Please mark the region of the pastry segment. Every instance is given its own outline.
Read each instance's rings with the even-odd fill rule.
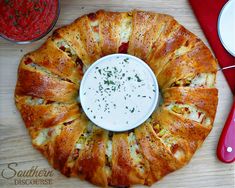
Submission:
[[[57,47],[53,42],[52,38],[48,38],[48,40],[37,50],[33,52],[28,53],[22,60],[22,64],[24,64],[29,65],[33,63],[45,68],[47,70],[65,79],[67,79],[75,83],[77,85],[82,76],[79,71],[76,71],[79,69],[76,65],[72,58],[65,54],[60,50]]]

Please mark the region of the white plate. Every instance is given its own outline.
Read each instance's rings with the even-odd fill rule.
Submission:
[[[79,99],[84,111],[90,120],[95,124],[107,130],[114,131],[126,131],[134,128],[146,121],[153,112],[157,104],[159,96],[159,90],[157,81],[154,74],[147,64],[138,58],[127,54],[112,54],[114,55],[109,55],[102,58],[93,63],[85,73],[81,82],[79,94]]]
[[[218,33],[220,40],[224,47],[231,55],[235,56],[235,0],[230,0],[225,4],[220,13],[218,20]]]

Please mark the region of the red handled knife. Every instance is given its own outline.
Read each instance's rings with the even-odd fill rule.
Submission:
[[[228,163],[235,161],[235,97],[234,100],[231,110],[231,111],[226,122],[224,127],[218,144],[217,151],[217,155],[219,159],[223,162]]]

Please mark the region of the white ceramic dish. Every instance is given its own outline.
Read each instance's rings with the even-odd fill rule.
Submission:
[[[218,18],[218,33],[220,40],[224,47],[231,55],[235,56],[235,0],[229,0],[224,6],[222,9]]]
[[[159,90],[157,81],[155,75],[147,64],[138,58],[127,54],[112,54],[114,55],[109,55],[102,58],[93,63],[85,73],[81,82],[79,94],[79,99],[83,109],[87,116],[94,124],[107,130],[120,132],[132,129],[138,126],[148,119],[153,112],[157,105],[159,97]]]

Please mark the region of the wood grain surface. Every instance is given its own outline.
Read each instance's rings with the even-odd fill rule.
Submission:
[[[53,170],[52,185],[15,185],[15,181],[16,177],[11,179],[5,179],[0,175],[0,187],[67,187],[65,188],[74,187],[84,188],[87,187],[96,187],[86,182],[75,178],[67,178],[63,176],[57,171],[52,169],[45,158],[31,146],[31,140],[16,108],[14,102],[14,91],[16,80],[19,61],[24,54],[35,49],[41,45],[46,38],[32,44],[24,45],[17,45],[0,39],[0,173],[5,169],[9,163],[15,162],[18,164],[15,168],[17,171],[30,169],[32,166],[36,166],[40,169],[46,168],[48,170]],[[231,188],[235,186],[235,164],[224,164],[219,161],[216,156],[216,149],[218,140],[225,121],[232,103],[232,94],[228,86],[222,73],[218,71],[217,82],[217,86],[219,90],[219,103],[216,118],[213,129],[201,148],[197,152],[189,164],[185,167],[169,175],[159,182],[154,184],[152,187],[156,188],[191,187],[189,188],[212,187],[216,187]],[[191,31],[197,35],[208,45],[204,36],[187,0],[88,0],[61,0],[61,13],[58,21],[56,27],[57,28],[70,23],[76,18],[86,13],[102,9],[117,11],[127,11],[133,9],[140,9],[153,11],[170,14],[175,17],[178,21]],[[13,171],[8,169],[2,173],[10,177]],[[135,186],[139,188],[144,186]]]

